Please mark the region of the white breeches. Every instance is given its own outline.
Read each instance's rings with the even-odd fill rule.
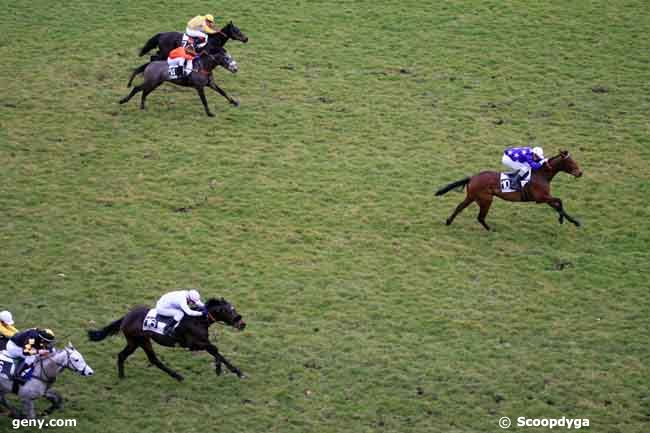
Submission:
[[[188,28],[186,28],[185,34],[183,40],[184,43],[187,39],[185,35],[198,39],[202,40],[201,41],[200,43],[196,44],[197,48],[201,48],[205,46],[206,45],[208,40],[208,36],[206,33],[196,30],[192,30]]]
[[[528,164],[512,160],[507,154],[504,154],[502,158],[502,163],[506,166],[514,170],[519,172],[522,175],[529,171],[531,169],[529,165]]]
[[[169,317],[173,317],[176,322],[178,323],[184,316],[184,312],[181,310],[173,308],[168,308],[164,307],[156,306],[157,313],[161,315]]]
[[[22,348],[14,343],[9,339],[6,346],[6,351],[10,357],[15,358],[19,358],[24,359],[26,363],[32,365],[35,361],[37,357],[33,355],[29,356],[24,355]]]
[[[192,72],[193,64],[193,60],[187,60],[181,57],[176,57],[178,58],[169,58],[167,59],[168,65],[173,66],[181,66],[185,65],[184,67],[184,71],[186,75],[188,75]]]

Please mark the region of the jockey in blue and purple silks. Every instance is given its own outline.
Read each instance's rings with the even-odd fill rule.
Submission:
[[[517,172],[512,181],[513,185],[518,185],[519,182],[526,177],[528,171],[540,169],[546,161],[541,147],[535,147],[531,149],[530,147],[517,147],[513,148],[509,148],[505,150],[502,159],[502,163]]]

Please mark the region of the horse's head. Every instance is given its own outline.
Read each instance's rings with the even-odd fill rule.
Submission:
[[[231,55],[222,47],[211,47],[211,49],[207,52],[207,56],[218,65],[228,70],[232,73],[238,73],[238,67],[237,63]]]
[[[239,313],[236,311],[235,307],[223,298],[216,299],[212,298],[206,302],[205,306],[209,318],[214,321],[222,322],[239,330],[243,330],[246,326],[246,324]]]
[[[71,342],[62,350],[56,350],[54,354],[51,358],[59,367],[67,368],[83,376],[91,376],[95,373],[92,368],[88,366],[80,352],[75,349]]]
[[[243,43],[248,43],[248,38],[236,25],[235,26],[231,20],[226,26],[221,29],[221,32],[227,36],[231,39],[239,41]]]
[[[560,160],[558,165],[558,169],[574,176],[577,178],[582,176],[582,172],[579,166],[575,160],[571,157],[568,151],[564,150],[560,150],[560,151],[558,156]]]

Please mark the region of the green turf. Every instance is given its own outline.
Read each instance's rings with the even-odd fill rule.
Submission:
[[[12,310],[20,327],[46,326],[77,345],[97,374],[89,379],[66,373],[56,385],[66,399],[66,409],[54,416],[79,420],[75,431],[152,433],[229,432],[495,432],[500,417],[589,418],[592,433],[643,433],[650,423],[648,260],[650,247],[649,171],[650,153],[650,17],[647,1],[419,1],[239,2],[220,6],[211,2],[95,1],[2,1],[0,54],[4,60],[0,81],[0,307]],[[198,285],[204,296],[226,296],[250,324],[243,334],[217,325],[212,332],[222,352],[251,377],[243,382],[232,375],[215,377],[209,357],[158,347],[160,358],[187,377],[181,385],[148,364],[141,351],[128,360],[126,381],[116,379],[115,356],[124,344],[120,336],[98,344],[86,342],[85,331],[118,318],[135,304],[151,304],[168,289]],[[207,118],[195,92],[166,85],[150,95],[146,112],[138,109],[139,97],[120,107],[130,69],[141,63],[136,51],[157,31],[181,30],[193,13],[211,13],[233,21],[251,38],[247,46],[233,41],[226,46],[242,67],[238,75],[219,70],[217,81],[242,103],[236,109],[211,90],[207,98],[217,118]],[[585,173],[579,181],[561,173],[553,182],[553,191],[584,226],[560,225],[549,206],[495,202],[487,220],[496,230],[487,234],[476,221],[477,207],[471,206],[448,228],[443,222],[463,196],[433,197],[436,188],[483,169],[499,169],[504,146],[540,144],[549,155],[568,148]],[[1,417],[0,430],[11,430],[10,419]]]

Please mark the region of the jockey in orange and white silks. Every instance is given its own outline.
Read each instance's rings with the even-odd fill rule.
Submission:
[[[183,45],[187,45],[188,37],[194,38],[197,42],[197,48],[202,48],[207,44],[209,35],[216,33],[218,29],[215,26],[213,15],[208,14],[206,15],[197,15],[188,22],[183,39]]]
[[[183,66],[183,76],[188,76],[192,73],[193,65],[193,59],[197,56],[191,43],[184,47],[182,46],[176,48],[170,52],[167,61],[168,65],[174,69],[178,67]],[[170,78],[173,79],[177,78],[175,71],[172,75],[170,72]]]
[[[189,290],[181,290],[169,292],[161,297],[156,304],[157,313],[164,316],[172,317],[176,322],[173,328],[174,330],[185,315],[194,316],[202,316],[203,314],[204,305],[201,301],[199,292],[194,289]],[[202,311],[193,310],[190,305],[200,308]]]

